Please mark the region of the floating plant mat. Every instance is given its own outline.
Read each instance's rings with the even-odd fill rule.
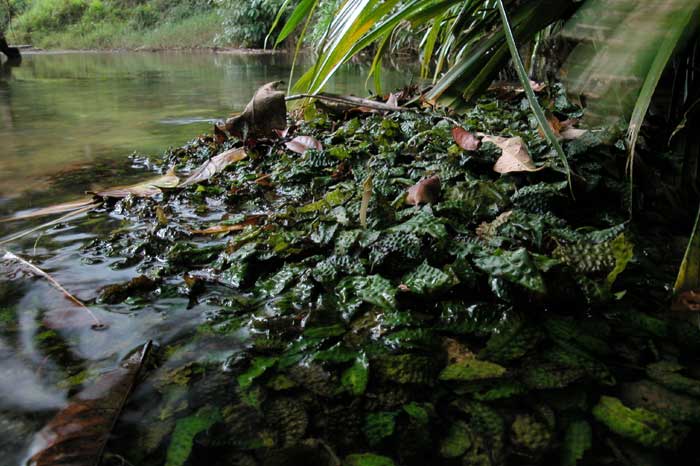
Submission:
[[[675,464],[693,449],[700,420],[700,330],[684,321],[667,318],[667,288],[675,277],[660,265],[669,259],[647,229],[628,221],[624,148],[615,143],[625,136],[608,129],[583,132],[562,142],[573,173],[575,200],[571,197],[565,172],[521,102],[484,99],[458,120],[418,111],[326,113],[307,107],[307,119],[282,132],[284,137],[243,142],[223,135],[201,137],[165,155],[159,168],[191,173],[189,181],[151,196],[128,196],[105,203],[104,211],[117,213],[133,225],[84,246],[85,260],[112,257],[137,270],[137,277],[101,290],[102,303],[155,303],[173,296],[186,296],[196,313],[198,302],[217,309],[196,329],[157,351],[167,363],[152,370],[144,383],[153,392],[134,399],[123,417],[141,422],[120,424],[103,460],[109,464],[190,465],[241,465],[336,464],[359,465]],[[564,121],[581,115],[554,85],[540,99]],[[233,334],[246,339],[246,350],[222,362],[215,354]],[[219,170],[217,160],[231,161]]]

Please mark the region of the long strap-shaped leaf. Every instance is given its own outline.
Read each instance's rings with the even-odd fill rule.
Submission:
[[[509,23],[507,14],[502,0],[498,0],[498,6],[501,17],[506,38],[517,73],[525,92],[531,108],[548,141],[557,153],[566,171],[567,179],[572,194],[573,196],[573,190],[571,178],[571,171],[565,154],[557,138],[549,124],[543,111],[538,102],[535,94],[530,84],[529,78],[523,64]]]
[[[679,271],[674,287],[674,293],[678,293],[686,291],[700,290],[700,210],[699,208],[692,234],[690,239],[682,262]]]

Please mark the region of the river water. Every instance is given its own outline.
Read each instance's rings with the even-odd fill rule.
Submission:
[[[288,56],[197,53],[64,53],[56,54],[28,54],[19,68],[4,68],[0,80],[0,217],[81,197],[83,191],[129,183],[151,176],[144,161],[211,129],[212,123],[242,109],[259,86],[272,80],[287,80],[291,64]],[[0,453],[3,465],[24,464],[33,434],[64,405],[80,385],[78,378],[87,380],[113,368],[129,350],[151,339],[164,346],[203,320],[211,308],[188,309],[186,298],[159,299],[157,306],[129,302],[115,306],[90,305],[92,311],[110,327],[98,333],[85,324],[87,317],[44,280],[36,277],[13,261],[0,261]],[[101,287],[133,278],[138,271],[107,257],[87,258],[82,250],[91,240],[128,225],[117,214],[88,214],[0,246],[40,266],[78,298],[92,305]],[[365,95],[365,68],[353,64],[342,69],[326,88],[331,92]],[[0,224],[0,240],[46,221],[42,219]],[[206,356],[227,361],[239,349],[245,336],[220,346],[221,353]],[[387,72],[387,88],[399,86],[411,79],[407,74]],[[139,414],[131,413],[133,422]]]

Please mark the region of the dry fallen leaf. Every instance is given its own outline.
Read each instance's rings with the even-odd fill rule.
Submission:
[[[221,144],[225,143],[228,139],[228,137],[225,132],[219,127],[220,126],[215,124],[214,127],[214,139],[217,144]]]
[[[177,187],[179,183],[179,179],[175,173],[172,167],[165,175],[139,183],[134,185],[122,187],[116,187],[95,193],[96,195],[101,197],[122,198],[132,195],[136,197],[151,197],[162,192],[161,188],[173,188]]]
[[[674,300],[672,304],[671,311],[689,312],[700,312],[700,291],[690,290],[679,293]]]
[[[439,199],[441,188],[440,178],[436,175],[435,175],[428,178],[420,180],[417,184],[411,186],[408,190],[406,198],[406,203],[411,205],[428,204],[435,203]]]
[[[244,148],[235,148],[224,152],[210,159],[193,172],[179,187],[184,187],[207,180],[216,174],[222,171],[229,165],[247,158],[247,153]]]
[[[191,234],[208,235],[212,235],[231,232],[234,231],[242,231],[246,227],[250,225],[256,225],[259,223],[263,216],[259,215],[254,215],[256,216],[251,216],[242,222],[236,224],[230,225],[217,225],[200,230],[192,230]]]
[[[290,141],[286,142],[286,147],[290,150],[297,153],[302,154],[309,149],[322,150],[323,148],[322,144],[318,140],[311,136],[297,136]]]
[[[452,135],[453,139],[458,146],[465,150],[469,151],[473,151],[478,149],[482,141],[475,136],[475,135],[468,131],[467,131],[460,127],[454,127],[452,130]]]
[[[92,197],[74,201],[72,201],[35,210],[26,214],[15,215],[11,217],[0,218],[0,223],[27,219],[70,212],[73,212],[89,206],[96,206],[97,204]]]
[[[513,137],[509,138],[498,136],[493,136],[485,135],[481,142],[490,142],[499,147],[502,151],[502,155],[496,162],[493,168],[495,172],[503,174],[514,172],[521,172],[525,171],[532,172],[540,170],[545,167],[536,167],[529,153],[526,145],[521,137]]]
[[[547,120],[551,128],[558,139],[569,140],[577,139],[587,132],[587,130],[575,128],[572,126],[577,123],[577,120],[569,119],[561,121],[553,114],[549,113],[547,116]],[[543,138],[545,137],[544,132],[541,127],[537,129]]]
[[[267,137],[272,137],[275,130],[284,130],[287,126],[286,115],[287,111],[284,92],[276,89],[283,81],[277,81],[268,83],[259,88],[242,113],[227,120],[225,126],[231,135],[241,139]]]

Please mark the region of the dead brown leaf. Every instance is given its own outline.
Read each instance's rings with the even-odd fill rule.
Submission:
[[[230,134],[241,139],[253,138],[270,137],[274,136],[274,130],[284,130],[287,126],[286,115],[287,111],[284,92],[276,89],[283,81],[274,81],[266,84],[259,88],[242,113],[226,120],[226,128]]]
[[[0,223],[27,219],[70,212],[76,211],[87,206],[94,206],[98,205],[92,197],[77,200],[38,209],[26,214],[17,215],[0,219]]]
[[[220,125],[214,125],[214,139],[217,144],[222,144],[228,141],[228,137],[225,132],[218,126]]]
[[[58,412],[44,428],[36,434],[30,448],[30,457],[28,464],[39,466],[71,465],[76,466],[97,466],[100,462],[106,444],[114,425],[131,391],[151,346],[149,342],[136,351],[117,368],[101,375],[93,384],[88,386],[72,399],[67,407]]]
[[[179,180],[172,167],[165,175],[139,183],[134,185],[121,187],[116,187],[95,193],[98,197],[123,198],[131,195],[137,197],[152,197],[162,192],[161,188],[174,188],[178,186]]]
[[[458,146],[465,150],[470,151],[475,151],[480,147],[481,141],[480,139],[470,132],[460,127],[454,127],[452,130],[452,135],[453,139]]]
[[[210,159],[193,172],[179,187],[184,187],[202,182],[207,180],[216,174],[224,170],[229,165],[247,158],[247,153],[244,148],[235,148],[224,152]]]
[[[482,142],[490,142],[499,147],[502,151],[502,155],[496,162],[493,168],[495,172],[503,174],[514,172],[534,172],[542,169],[545,167],[536,167],[529,153],[526,145],[521,137],[506,137],[485,135],[482,139]]]
[[[690,290],[679,293],[673,301],[671,309],[672,311],[687,312],[700,312],[700,291]]]
[[[309,149],[322,150],[323,148],[322,144],[315,138],[311,136],[297,136],[290,141],[286,142],[286,147],[290,150],[297,153],[302,154]]]
[[[210,227],[200,230],[192,230],[191,233],[201,235],[213,235],[232,232],[235,231],[242,231],[246,227],[252,225],[257,225],[261,220],[265,216],[259,215],[254,215],[256,216],[251,216],[242,222],[236,224],[230,225],[218,225]]]
[[[406,203],[416,206],[420,204],[431,204],[437,202],[439,198],[441,190],[441,185],[440,178],[436,175],[421,180],[417,183],[409,188],[406,197]]]

